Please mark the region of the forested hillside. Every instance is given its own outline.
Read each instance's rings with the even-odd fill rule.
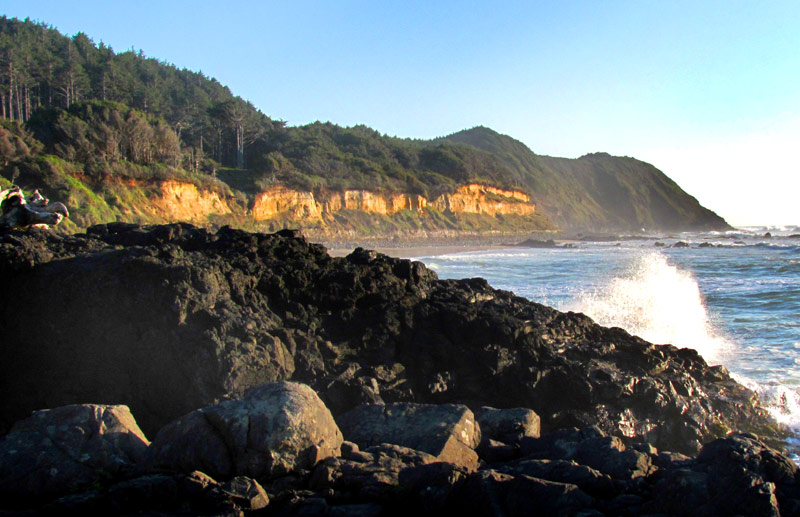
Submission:
[[[534,202],[559,226],[602,230],[613,229],[636,230],[641,229],[727,229],[727,223],[713,212],[700,205],[696,199],[685,192],[672,180],[650,164],[628,157],[616,157],[603,153],[588,154],[577,159],[554,158],[535,154],[521,142],[484,127],[477,127],[447,136],[439,140],[471,145],[491,153],[526,185]]]
[[[521,143],[482,127],[429,141],[389,137],[365,126],[346,128],[327,122],[291,127],[268,116],[218,82],[200,72],[185,70],[131,50],[119,52],[81,32],[68,38],[45,24],[0,17],[0,166],[0,185],[18,181],[25,188],[44,188],[77,204],[80,225],[127,218],[124,205],[148,193],[119,193],[120,183],[181,180],[218,193],[240,208],[232,211],[244,217],[257,194],[280,186],[302,192],[325,192],[355,189],[380,193],[407,193],[432,199],[468,184],[479,184],[526,193],[538,207],[531,229],[552,229],[548,216],[564,229],[610,229],[724,227],[724,221],[704,209],[654,167],[631,159],[587,157],[577,160],[562,160],[535,155]],[[464,222],[453,218],[444,225],[455,230]],[[524,229],[524,221],[514,221],[514,230]]]

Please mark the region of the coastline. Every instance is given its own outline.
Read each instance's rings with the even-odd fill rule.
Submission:
[[[407,246],[381,246],[371,247],[367,246],[367,248],[391,257],[408,259],[418,257],[423,257],[479,251],[508,249],[515,247],[513,244],[495,244],[491,245],[467,244],[461,245],[457,244],[425,245],[415,243]],[[345,247],[339,245],[339,247],[326,248],[331,257],[343,257],[348,255],[359,246]]]
[[[2,275],[14,297],[0,313],[6,339],[2,378],[11,391],[1,416],[8,434],[0,448],[0,513],[113,514],[123,510],[165,514],[218,514],[221,506],[238,515],[334,514],[369,508],[371,515],[468,513],[500,503],[502,513],[521,514],[517,501],[543,509],[542,514],[689,515],[697,508],[720,508],[723,516],[743,506],[763,516],[800,507],[796,465],[782,452],[788,433],[726,369],[708,365],[695,350],[649,344],[617,328],[602,327],[582,314],[559,311],[496,288],[479,278],[441,280],[426,266],[360,250],[344,260],[330,260],[323,250],[293,231],[265,234],[223,229],[213,233],[190,225],[139,226],[101,225],[84,234],[64,236],[36,230],[2,234]],[[509,244],[425,242],[422,246],[375,246],[379,251],[410,255],[507,248]],[[290,411],[292,424],[267,427],[276,409]],[[29,357],[31,350],[48,365],[63,365],[57,379]],[[733,508],[729,487],[767,487],[741,495]],[[47,304],[71,308],[46,314],[28,309]],[[271,460],[288,450],[292,455],[275,471]],[[122,382],[118,364],[135,383]],[[686,488],[676,495],[668,488],[676,483]],[[722,478],[725,487],[708,484]]]

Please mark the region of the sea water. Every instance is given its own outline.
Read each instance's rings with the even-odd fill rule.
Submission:
[[[711,364],[724,364],[737,380],[757,392],[774,417],[800,434],[800,227],[762,228],[743,229],[724,233],[683,233],[604,242],[572,242],[568,248],[530,248],[516,247],[417,258],[444,278],[484,277],[493,286],[564,311],[583,312],[602,325],[620,327],[651,342],[694,348]],[[800,442],[793,440],[793,457],[797,462]],[[687,243],[688,247],[673,247],[678,242]]]

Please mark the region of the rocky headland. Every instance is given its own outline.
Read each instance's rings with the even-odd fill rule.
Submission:
[[[0,487],[4,509],[10,513],[156,514],[385,515],[455,511],[477,515],[596,515],[800,515],[800,476],[794,463],[780,452],[784,433],[760,406],[755,394],[733,380],[723,366],[709,366],[694,350],[650,344],[617,328],[603,328],[582,314],[564,313],[489,286],[483,279],[441,280],[423,265],[361,249],[337,259],[289,230],[268,235],[223,228],[215,233],[183,223],[148,227],[114,223],[69,236],[36,229],[0,233],[0,281],[3,287],[0,425],[5,436],[0,444]]]

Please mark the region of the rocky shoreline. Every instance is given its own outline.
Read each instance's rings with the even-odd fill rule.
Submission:
[[[723,367],[709,366],[694,350],[652,345],[619,329],[600,327],[581,314],[563,313],[491,287],[483,279],[441,280],[423,265],[361,249],[338,259],[289,230],[267,236],[224,228],[215,233],[186,224],[145,227],[117,223],[89,228],[86,234],[66,236],[36,229],[0,233],[0,279],[4,288],[0,427],[9,431],[0,446],[0,486],[8,512],[155,513],[159,514],[386,515],[457,510],[480,515],[527,515],[532,507],[547,515],[729,515],[790,515],[800,513],[800,479],[795,464],[779,452],[785,432],[762,410],[754,393],[734,381]],[[51,490],[48,469],[27,468],[56,454],[42,451],[45,441],[87,475],[87,482]],[[301,398],[268,403],[270,390],[304,392]],[[113,453],[123,436],[140,441],[133,452]],[[300,410],[318,400],[311,417]],[[22,449],[35,460],[20,461]]]

